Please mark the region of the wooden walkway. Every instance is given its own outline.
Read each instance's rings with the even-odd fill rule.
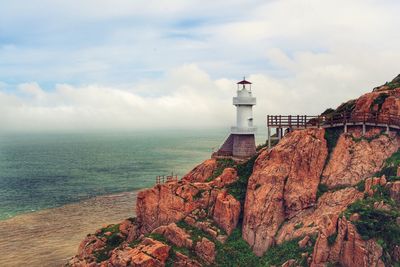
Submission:
[[[349,113],[337,114],[333,116],[326,116],[320,115],[316,116],[302,115],[267,115],[268,139],[268,146],[271,147],[271,128],[275,128],[277,133],[276,139],[280,140],[284,133],[283,129],[287,129],[290,131],[297,129],[316,128],[330,128],[343,127],[346,133],[349,126],[362,126],[364,135],[366,131],[366,126],[380,127],[385,128],[388,133],[391,129],[400,130],[400,116],[386,113],[375,113],[371,112],[369,113]]]

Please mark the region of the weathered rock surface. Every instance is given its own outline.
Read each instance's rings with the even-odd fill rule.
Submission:
[[[387,184],[388,188],[389,188],[390,196],[393,200],[395,200],[398,205],[400,205],[400,181],[394,181],[396,182],[391,182]]]
[[[213,216],[214,221],[223,229],[225,230],[228,235],[235,229],[238,222],[241,208],[240,207],[240,202],[230,195],[225,191],[221,191],[223,192],[219,193],[216,199]]]
[[[152,233],[155,233],[163,235],[168,241],[174,244],[179,247],[183,247],[190,248],[193,246],[193,242],[190,237],[190,233],[189,235],[184,229],[180,228],[174,223],[173,223],[166,226],[161,226],[155,229]]]
[[[318,238],[315,245],[313,255],[313,261],[311,266],[315,267],[320,266],[325,266],[327,262],[337,262],[346,267],[361,266],[359,267],[380,266],[385,266],[380,258],[382,255],[382,248],[373,240],[363,240],[357,232],[356,227],[344,218],[339,219],[338,228],[338,234],[335,243],[330,247],[327,241],[327,236],[321,233]]]
[[[340,190],[323,194],[318,200],[317,206],[314,208],[306,210],[286,222],[281,228],[277,234],[276,239],[277,243],[280,244],[286,241],[308,235],[310,236],[318,234],[319,232],[323,233],[325,237],[335,234],[340,213],[344,211],[347,207],[349,205],[359,199],[363,198],[363,193],[352,187]]]
[[[215,250],[215,244],[211,241],[206,238],[203,237],[201,241],[197,242],[195,247],[195,251],[198,256],[205,261],[210,264],[214,262],[216,253]]]
[[[308,130],[294,131],[286,136],[271,150],[264,150],[256,160],[253,173],[249,179],[244,210],[243,229],[243,237],[252,247],[254,252],[259,256],[263,254],[275,241],[274,237],[279,227],[287,217],[292,216],[303,209],[314,205],[316,198],[316,193],[320,177],[327,155],[327,148],[323,129],[306,129]]]
[[[217,167],[217,163],[216,159],[208,159],[202,163],[197,166],[191,171],[182,178],[182,180],[192,182],[205,182],[213,173]]]
[[[398,140],[393,132],[390,136],[384,135],[379,135],[380,129],[368,131],[365,139],[363,138],[357,133],[342,134],[339,139],[336,146],[326,167],[323,172],[322,178],[321,182],[325,184],[330,188],[334,188],[342,186],[353,186],[365,178],[370,177],[382,168],[385,159],[398,150],[399,144]],[[367,140],[366,138],[373,138],[372,140]]]
[[[216,186],[222,188],[236,181],[238,178],[236,170],[233,168],[226,168],[222,171],[224,172],[210,183],[214,186]]]
[[[166,259],[168,258],[169,254],[170,247],[163,243],[153,239],[149,238],[145,238],[140,244],[133,248],[127,247],[121,250],[114,250],[109,261],[112,266],[119,266],[123,267],[128,266],[165,266]]]

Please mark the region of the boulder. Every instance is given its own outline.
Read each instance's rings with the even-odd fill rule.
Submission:
[[[375,192],[377,190],[373,188],[376,187],[378,185],[384,186],[386,183],[386,179],[384,175],[382,177],[368,178],[365,181],[365,190],[364,192],[370,196],[372,196]]]
[[[185,247],[190,248],[193,246],[193,242],[190,237],[190,234],[189,234],[184,230],[176,225],[175,223],[172,223],[166,226],[161,226],[155,229],[152,233],[155,233],[163,235],[168,241],[174,244],[179,247]]]
[[[233,183],[238,180],[237,171],[233,168],[225,168],[223,171],[223,173],[211,182],[212,185],[221,188]]]
[[[397,204],[400,205],[400,181],[396,181],[394,182],[388,183],[388,184],[390,195],[391,198],[396,201]]]
[[[170,247],[162,242],[149,238],[145,238],[141,243],[134,248],[126,247],[122,249],[114,250],[110,258],[109,263],[113,266],[119,266],[123,267],[128,266],[164,266],[169,254]]]
[[[204,237],[199,241],[197,242],[195,247],[195,251],[198,256],[205,261],[210,264],[214,262],[216,254],[215,249],[215,244],[211,241]]]
[[[181,179],[187,181],[192,182],[205,182],[213,173],[217,167],[217,160],[215,159],[208,159],[202,163],[197,166]]]
[[[256,255],[261,256],[275,241],[275,235],[280,226],[287,217],[291,217],[300,211],[315,204],[317,188],[327,155],[327,147],[323,129],[307,129],[292,132],[288,134],[271,150],[264,150],[257,159],[254,166],[253,173],[249,179],[244,209],[243,230],[243,238],[249,243]]]
[[[337,262],[341,264],[341,266],[347,267],[358,266],[362,267],[377,266],[384,266],[384,265],[381,259],[382,253],[382,248],[373,240],[363,240],[357,232],[356,227],[344,218],[339,219],[338,228],[338,234],[335,243],[330,247],[326,240],[326,236],[322,234],[319,235],[314,248],[312,266],[323,266],[328,262]]]
[[[213,215],[214,220],[221,228],[225,230],[228,235],[235,229],[238,222],[241,208],[240,207],[240,202],[230,195],[225,191],[222,191],[224,192],[219,193],[216,199]]]

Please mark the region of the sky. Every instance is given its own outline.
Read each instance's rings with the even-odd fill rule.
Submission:
[[[38,131],[184,129],[220,128],[232,126],[235,121],[235,108],[232,104],[232,98],[236,92],[236,82],[245,77],[253,83],[253,93],[257,98],[257,104],[254,108],[254,122],[260,128],[265,128],[266,114],[318,114],[330,107],[336,107],[343,102],[370,91],[374,87],[391,80],[400,73],[400,35],[398,29],[400,22],[400,1],[364,0],[261,0],[216,0],[212,1],[188,0],[79,0],[0,0],[0,131],[23,132]]]

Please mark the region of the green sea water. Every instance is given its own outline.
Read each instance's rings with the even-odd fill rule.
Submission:
[[[181,131],[157,131],[122,133],[74,133],[62,134],[58,133],[48,134],[17,134],[0,136],[0,219],[6,219],[21,213],[29,212],[63,205],[96,196],[140,189],[154,185],[156,175],[166,175],[173,172],[181,176],[203,160],[209,158],[213,150],[219,146],[227,135],[226,130]],[[257,137],[258,143],[262,142],[262,137]]]

